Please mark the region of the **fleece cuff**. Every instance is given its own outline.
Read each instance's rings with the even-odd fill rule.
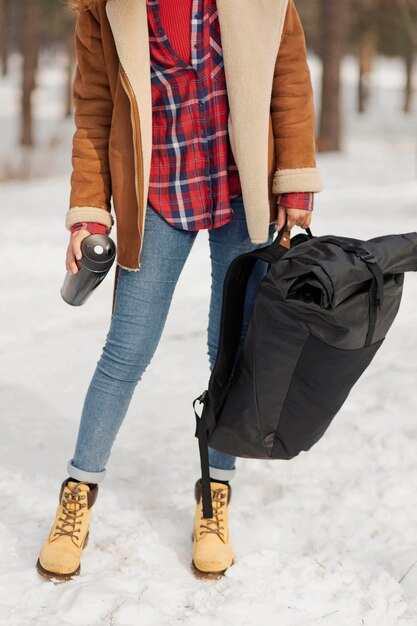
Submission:
[[[317,168],[297,168],[295,169],[279,169],[275,172],[272,184],[272,191],[274,194],[294,192],[319,192],[323,188],[319,172]]]
[[[109,211],[103,208],[87,206],[80,207],[76,206],[69,209],[66,214],[65,219],[65,226],[69,231],[72,225],[78,222],[88,221],[103,224],[108,227],[112,226],[114,222],[113,217]]]

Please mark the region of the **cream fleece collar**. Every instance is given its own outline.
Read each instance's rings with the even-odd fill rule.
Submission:
[[[288,0],[217,0],[230,112],[228,123],[231,145],[239,172],[249,230],[252,240],[265,241],[267,236],[269,212],[267,173],[269,114],[274,69],[282,34]],[[129,78],[138,103],[140,117],[144,175],[144,203],[148,195],[152,142],[152,112],[149,44],[146,0],[108,0],[106,10],[120,62]]]

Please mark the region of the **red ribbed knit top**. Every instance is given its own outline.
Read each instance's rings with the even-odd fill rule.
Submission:
[[[191,64],[191,18],[192,0],[159,0],[159,8],[162,25],[173,48],[184,61]]]

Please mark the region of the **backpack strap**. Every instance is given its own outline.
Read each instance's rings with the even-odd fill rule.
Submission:
[[[224,399],[227,392],[229,379],[232,373],[241,336],[246,292],[248,281],[255,262],[259,260],[266,262],[269,266],[283,257],[288,250],[287,246],[279,245],[286,229],[286,223],[278,233],[272,244],[238,256],[231,263],[226,274],[223,286],[221,321],[217,356],[207,390],[193,401],[193,405],[196,421],[196,427],[195,436],[198,438],[201,464],[203,513],[204,518],[212,518],[212,510],[208,453],[208,436],[215,427],[215,416]],[[197,412],[196,405],[197,401],[204,406],[200,417]],[[313,238],[311,231],[307,227],[306,232]]]
[[[383,308],[384,296],[384,277],[383,272],[374,255],[364,248],[358,245],[353,245],[349,243],[331,236],[321,237],[321,241],[334,244],[340,247],[346,252],[353,253],[366,263],[368,268],[372,275],[372,283],[369,292],[369,325],[364,346],[370,345],[372,341],[377,318],[377,308],[380,312]]]

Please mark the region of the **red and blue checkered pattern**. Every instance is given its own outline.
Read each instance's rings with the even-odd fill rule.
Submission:
[[[229,198],[241,195],[240,180],[228,139],[227,127],[228,103],[216,3],[212,0],[193,0],[191,18],[191,65],[181,58],[172,47],[161,22],[158,0],[147,0],[151,64],[151,79],[153,114],[153,140],[148,202],[167,221],[174,227],[186,230],[195,230],[218,227],[228,222],[233,216]]]
[[[230,199],[242,195],[239,175],[230,145],[227,128],[227,120],[229,111],[220,32],[216,0],[192,0],[191,15],[191,64],[182,59],[172,46],[163,26],[159,10],[159,0],[147,0],[147,10],[151,66],[152,109],[153,113],[152,150],[148,202],[162,217],[174,227],[186,230],[194,230],[219,227],[232,219],[233,212],[230,206]],[[277,203],[288,208],[313,210],[314,192],[298,192],[277,194]],[[78,223],[71,228],[72,233],[80,227]]]
[[[277,199],[277,203],[282,206],[288,209],[313,210],[314,198],[314,192],[293,192],[289,193],[278,194]]]

